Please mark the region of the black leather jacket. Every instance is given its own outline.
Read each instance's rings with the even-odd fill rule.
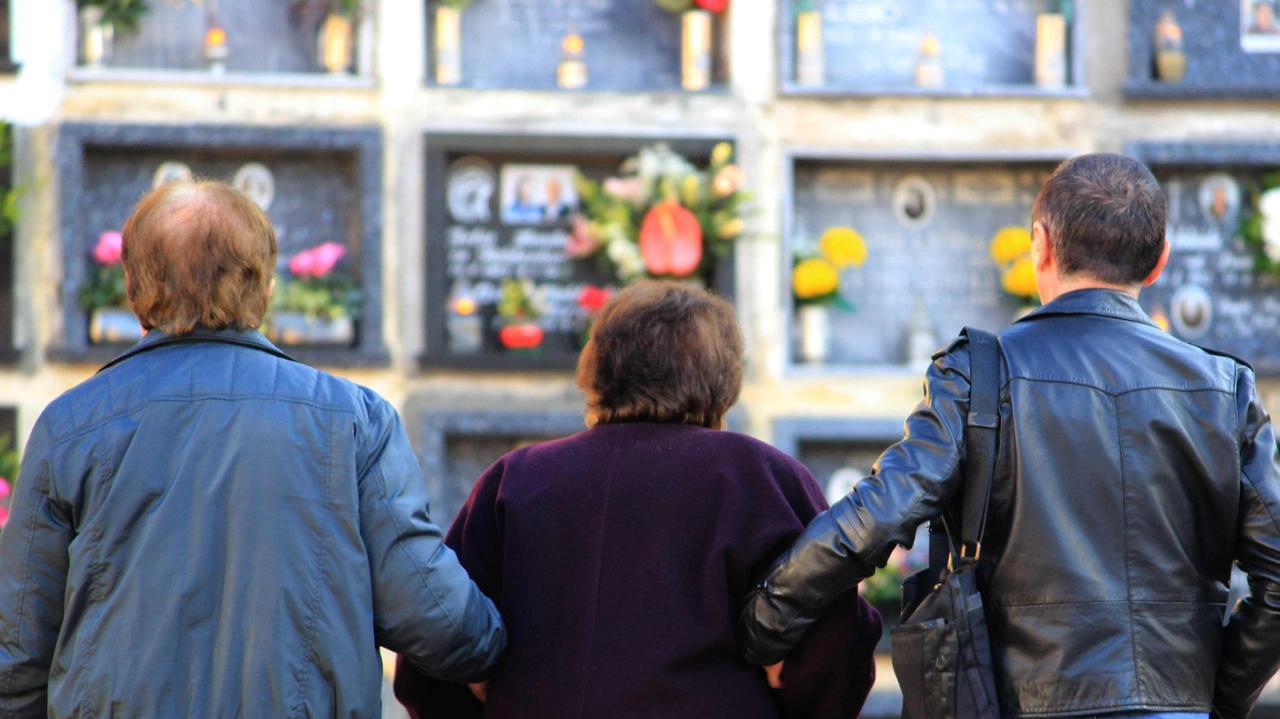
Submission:
[[[979,562],[1004,717],[1053,716],[1136,711],[1213,712],[1222,718],[1243,719],[1280,663],[1280,476],[1273,430],[1255,392],[1253,371],[1241,362],[1178,341],[1156,328],[1130,296],[1111,290],[1081,290],[1062,296],[1002,332],[1001,442],[988,527]],[[779,661],[796,644],[821,608],[882,566],[894,544],[909,545],[919,524],[942,513],[960,488],[969,387],[967,345],[959,340],[936,357],[926,376],[926,397],[907,421],[905,438],[881,455],[874,475],[813,522],[749,597],[738,628],[748,659],[760,665]],[[1248,573],[1251,591],[1223,627],[1232,561]]]

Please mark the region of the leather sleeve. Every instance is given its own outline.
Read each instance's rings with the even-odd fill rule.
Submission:
[[[1262,407],[1255,390],[1253,371],[1241,366],[1237,376],[1237,404],[1240,412],[1241,442],[1241,488],[1236,563],[1248,576],[1250,593],[1238,603],[1227,627],[1215,684],[1214,715],[1223,719],[1246,719],[1268,681],[1280,667],[1280,466],[1277,462],[1277,445],[1270,419]]]
[[[444,545],[441,529],[431,521],[425,487],[417,461],[398,415],[379,397],[370,406],[370,439],[374,445],[359,475],[361,528],[372,573],[375,633],[379,644],[406,657],[428,676],[455,682],[478,681],[487,677],[505,649],[507,631],[494,605],[472,581],[452,550]]]
[[[854,490],[827,511],[817,516],[792,546],[773,565],[762,582],[749,595],[738,621],[738,637],[748,662],[767,666],[782,660],[799,643],[822,610],[882,566],[895,545],[911,546],[918,525],[943,513],[960,485],[965,426],[969,401],[969,355],[966,342],[958,341],[945,353],[938,354],[926,374],[925,397],[906,422],[904,438],[881,455],[874,474],[858,483]]]
[[[47,715],[48,678],[62,621],[68,568],[68,548],[74,536],[67,509],[56,497],[50,463],[50,444],[45,424],[41,421],[36,424],[26,449],[11,503],[9,521],[0,537],[0,717],[43,717]]]

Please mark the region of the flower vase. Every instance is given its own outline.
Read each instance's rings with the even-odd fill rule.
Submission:
[[[292,311],[277,311],[272,313],[267,333],[268,338],[275,343],[283,345],[306,345],[351,346],[355,340],[355,324],[350,316],[341,316],[328,318]]]
[[[682,15],[682,87],[689,91],[703,91],[711,85],[712,65],[712,15],[704,10],[686,10]]]
[[[111,55],[114,37],[114,29],[112,24],[103,21],[104,9],[99,6],[86,6],[80,10],[79,15],[82,60],[86,66],[97,69],[102,68],[105,60]]]
[[[144,336],[144,332],[137,318],[129,309],[118,307],[100,307],[92,310],[89,323],[89,332],[90,340],[95,344],[108,344],[133,343],[139,341]]]
[[[321,64],[330,74],[339,75],[348,73],[352,58],[353,21],[351,17],[338,14],[330,14],[321,26],[319,46]]]
[[[799,340],[800,357],[804,362],[812,364],[821,364],[826,362],[829,356],[831,335],[830,308],[824,305],[803,305],[797,311],[797,318],[799,329]]]

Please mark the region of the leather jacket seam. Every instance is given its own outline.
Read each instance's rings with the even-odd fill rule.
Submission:
[[[1128,620],[1127,630],[1135,679],[1138,685],[1142,686],[1142,673],[1137,658],[1137,647],[1134,629],[1130,533],[1129,500],[1127,474],[1125,464],[1125,446],[1121,424],[1120,409],[1117,395],[1112,395],[1115,417],[1116,437],[1118,450],[1117,454],[1122,488],[1122,500],[1123,529],[1125,553],[1125,571],[1126,605]]]
[[[1088,381],[1069,378],[1042,376],[1031,374],[1016,374],[1009,377],[1006,386],[1010,384],[1015,380],[1061,384],[1065,384],[1093,389],[1113,398],[1140,391],[1166,391],[1183,393],[1214,392],[1223,394],[1234,395],[1234,390],[1217,387],[1183,387],[1156,385],[1133,387],[1118,391],[1111,391],[1094,383]]]

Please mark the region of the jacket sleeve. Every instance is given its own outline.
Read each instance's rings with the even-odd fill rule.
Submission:
[[[410,659],[424,674],[450,681],[462,682],[483,680],[498,661],[506,643],[506,630],[494,605],[471,580],[453,552],[443,544],[441,529],[431,521],[423,477],[398,415],[379,398],[370,407],[372,433],[376,439],[359,474],[361,528],[372,573],[375,630],[379,644]]]
[[[53,488],[48,434],[44,423],[38,421],[27,447],[11,501],[9,521],[0,536],[0,717],[43,717],[47,715],[48,677],[63,617],[63,601],[68,569],[68,547],[74,535],[66,508],[56,497]]]
[[[937,356],[926,374],[925,398],[907,420],[904,439],[888,449],[878,460],[875,474],[859,482],[852,492],[813,520],[789,550],[774,563],[765,578],[748,597],[738,623],[739,639],[748,662],[766,666],[784,659],[826,607],[885,563],[894,545],[911,546],[918,525],[941,514],[958,488],[969,399],[968,346],[962,339]]]
[[[1227,626],[1221,658],[1216,676],[1214,716],[1223,719],[1246,719],[1268,681],[1280,667],[1280,467],[1277,463],[1277,446],[1270,419],[1259,402],[1251,369],[1240,367],[1237,379],[1237,402],[1241,415],[1241,487],[1237,537],[1236,563],[1248,576],[1249,594],[1239,602]]]

